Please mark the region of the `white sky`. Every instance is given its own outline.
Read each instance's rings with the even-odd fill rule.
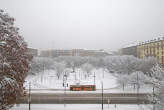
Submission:
[[[137,41],[141,41],[150,40],[156,38],[161,34],[164,34],[164,0],[0,0],[0,8],[3,9],[7,12],[12,16],[16,18],[16,26],[20,28],[20,33],[25,39],[28,43],[30,47],[41,49],[55,48],[66,49],[76,48],[95,49],[117,49],[130,43]]]

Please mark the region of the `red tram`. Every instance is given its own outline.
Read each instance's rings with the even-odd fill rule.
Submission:
[[[95,91],[96,90],[96,86],[94,85],[70,85],[70,91]]]

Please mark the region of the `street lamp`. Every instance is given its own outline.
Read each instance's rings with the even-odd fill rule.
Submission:
[[[154,88],[155,90],[154,85],[153,83],[153,110],[155,110],[155,104],[156,102],[154,96],[155,98],[155,93]]]
[[[67,80],[67,76],[66,73],[63,77],[63,86],[66,93],[66,87],[68,87],[68,83],[66,82]]]
[[[103,81],[101,81],[102,89],[102,110],[103,110],[103,99],[104,101],[103,96]]]
[[[138,71],[137,74],[137,102],[139,106],[139,89],[140,87],[139,80]]]
[[[94,86],[95,84],[95,79],[96,81],[95,77],[96,79],[95,73],[94,71],[94,77],[93,75],[94,79]]]
[[[29,84],[29,100],[28,98],[29,104],[29,110],[31,110],[31,81]]]
[[[68,83],[65,81],[67,81],[67,77],[66,72],[63,77],[63,82],[64,92],[64,96],[66,96],[66,87],[68,87]],[[64,108],[66,106],[65,101],[64,99]]]

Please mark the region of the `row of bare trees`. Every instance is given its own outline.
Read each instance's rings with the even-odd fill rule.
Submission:
[[[88,76],[92,70],[93,69],[98,69],[100,68],[109,72],[110,73],[111,73],[117,77],[119,76],[117,75],[129,75],[137,71],[139,71],[143,72],[143,74],[151,75],[150,73],[150,69],[157,64],[157,60],[153,57],[152,57],[141,59],[136,58],[132,56],[116,56],[98,57],[82,57],[76,56],[72,57],[68,56],[63,56],[65,57],[50,58],[46,58],[38,57],[34,58],[31,64],[32,69],[31,69],[30,73],[34,74],[44,70],[54,69],[57,73],[56,74],[58,78],[59,79],[64,70],[68,68],[72,68],[72,72],[74,72],[79,68],[83,70],[87,75]]]
[[[73,70],[68,72],[76,72],[77,67],[78,68],[81,68],[85,73],[86,71],[86,75],[89,76],[90,73],[93,68],[93,66],[91,64],[83,62],[84,63],[80,62],[80,60],[76,58],[78,57],[73,58],[72,56],[71,60],[69,59],[70,57],[61,60],[61,58],[54,59],[50,58],[35,57],[32,61],[31,64],[31,71],[30,69],[29,74],[36,74],[45,70],[54,70],[56,71],[56,75],[59,80],[60,78],[64,73],[66,71],[69,69],[71,69]]]

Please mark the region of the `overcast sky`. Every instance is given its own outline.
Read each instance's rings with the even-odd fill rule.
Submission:
[[[107,49],[112,50],[117,49],[129,44],[137,41],[141,41],[150,40],[156,38],[160,35],[164,35],[164,0],[0,0],[0,8],[3,9],[16,19],[16,26],[20,28],[20,33],[25,39],[28,43],[30,47],[41,49],[57,48],[64,49],[80,48],[89,49]]]

